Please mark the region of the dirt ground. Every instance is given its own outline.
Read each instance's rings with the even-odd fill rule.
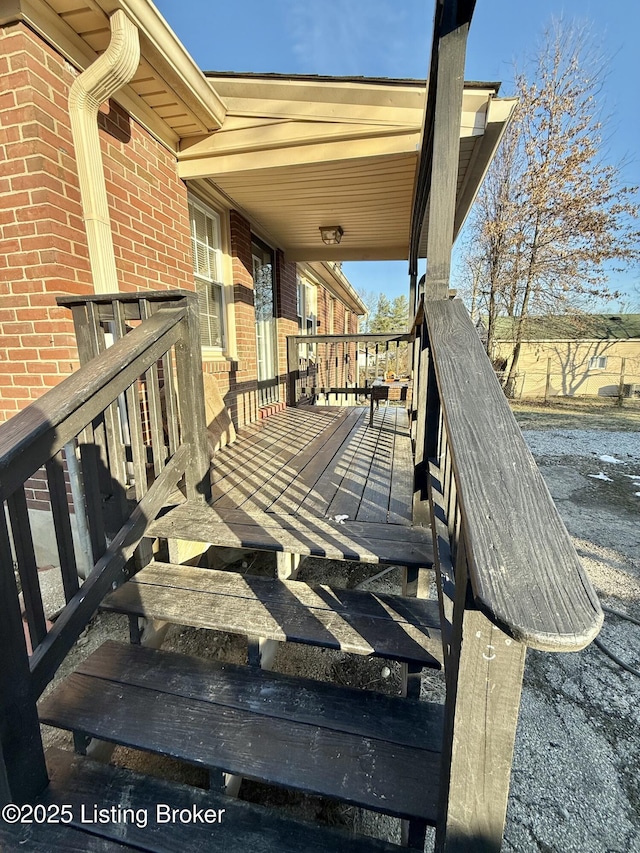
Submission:
[[[617,665],[593,645],[580,653],[557,655],[528,651],[503,850],[511,853],[619,853],[640,850],[640,680]],[[610,401],[589,403],[563,399],[549,405],[518,403],[513,409],[578,551],[603,603],[640,619],[640,404],[617,409]],[[274,667],[280,671],[398,694],[400,682],[399,667],[377,659],[367,659],[289,644],[280,648]],[[292,794],[245,780],[240,797],[276,806],[291,813],[399,842],[399,821],[315,797]],[[303,561],[300,580],[399,592],[401,575],[397,567],[370,581],[377,568],[311,559]],[[185,653],[242,663],[246,658],[246,642],[238,637],[173,626],[163,647]],[[112,756],[115,762],[204,787],[209,783],[204,771],[120,748]],[[98,615],[65,662],[59,677],[72,670],[77,663],[108,637],[129,641],[125,617]],[[640,669],[640,628],[608,614],[601,637],[622,658]],[[272,573],[272,555],[252,555],[234,567],[242,571]],[[423,679],[423,695],[436,699],[443,696],[443,679],[440,673],[428,673]],[[46,743],[71,744],[68,734],[45,728]],[[432,850],[433,839],[430,834],[425,849]]]

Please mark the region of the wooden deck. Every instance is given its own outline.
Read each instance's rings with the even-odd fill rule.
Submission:
[[[375,563],[379,562],[421,567],[433,565],[430,530],[412,526],[413,462],[407,415],[403,407],[385,405],[376,410],[370,427],[368,407],[292,407],[244,430],[235,443],[217,453],[213,465],[213,494],[209,505],[186,503],[172,509],[150,525],[151,535],[208,542],[212,544]]]

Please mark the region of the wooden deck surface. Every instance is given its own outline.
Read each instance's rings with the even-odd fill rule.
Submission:
[[[405,408],[383,406],[375,414],[373,427],[368,427],[368,410],[363,407],[346,408],[320,407],[291,408],[269,418],[258,428],[244,430],[235,444],[223,449],[214,459],[212,507],[274,513],[299,514],[331,518],[346,514],[350,520],[409,525],[413,487],[412,457]]]
[[[209,542],[214,544],[372,562],[427,566],[432,564],[431,534],[426,528],[412,527],[413,461],[406,409],[386,404],[375,411],[373,426],[369,426],[369,407],[303,407],[287,409],[243,430],[235,443],[217,452],[213,464],[213,496],[209,505],[182,504],[152,523],[149,533],[159,536]]]

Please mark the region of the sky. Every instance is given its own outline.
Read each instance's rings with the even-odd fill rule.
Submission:
[[[201,69],[207,71],[265,72],[376,76],[423,79],[427,77],[434,5],[433,0],[322,0],[318,3],[296,0],[154,0],[158,8]],[[640,3],[636,0],[537,0],[530,2],[507,0],[477,0],[468,40],[465,79],[503,82],[502,95],[509,95],[514,62],[522,65],[532,54],[553,17],[589,23],[609,64],[602,95],[607,122],[608,157],[611,162],[625,161],[623,176],[626,183],[640,184],[640,121],[636,93],[640,72],[638,44],[640,37]],[[408,292],[408,266],[406,261],[378,263],[344,263],[343,270],[356,288],[384,293],[391,298]],[[635,302],[640,302],[640,269],[612,279],[611,286],[626,291]],[[625,104],[631,105],[625,117]]]

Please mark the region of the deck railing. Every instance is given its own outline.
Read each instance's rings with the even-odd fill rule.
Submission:
[[[582,649],[597,635],[603,620],[599,603],[504,395],[464,305],[458,300],[427,300],[417,313],[414,403],[416,422],[414,518],[433,525],[436,575],[443,627],[447,689],[443,784],[436,850],[500,850],[503,831],[526,647],[558,652]]]
[[[209,494],[209,460],[204,420],[197,302],[192,294],[176,291],[169,293],[83,297],[72,305],[83,367],[0,427],[0,638],[4,661],[0,671],[0,801],[23,802],[41,791],[47,781],[35,703],[108,591],[124,583],[148,556],[138,551],[138,560],[132,559],[144,536],[148,521],[153,519],[183,477],[188,498],[205,499]],[[54,625],[47,630],[24,483],[40,468],[45,467],[66,602]],[[78,556],[73,539],[65,477],[66,455],[77,455],[82,474],[90,528],[92,570],[80,586],[78,578]],[[14,566],[19,576],[32,654],[28,655]],[[106,332],[114,343],[107,348]]]
[[[337,335],[300,335],[287,337],[287,404],[294,407],[300,402],[350,405],[354,405],[358,398],[370,395],[373,383],[391,373],[398,377],[408,377],[411,367],[410,335],[405,333],[381,334],[362,334]]]

